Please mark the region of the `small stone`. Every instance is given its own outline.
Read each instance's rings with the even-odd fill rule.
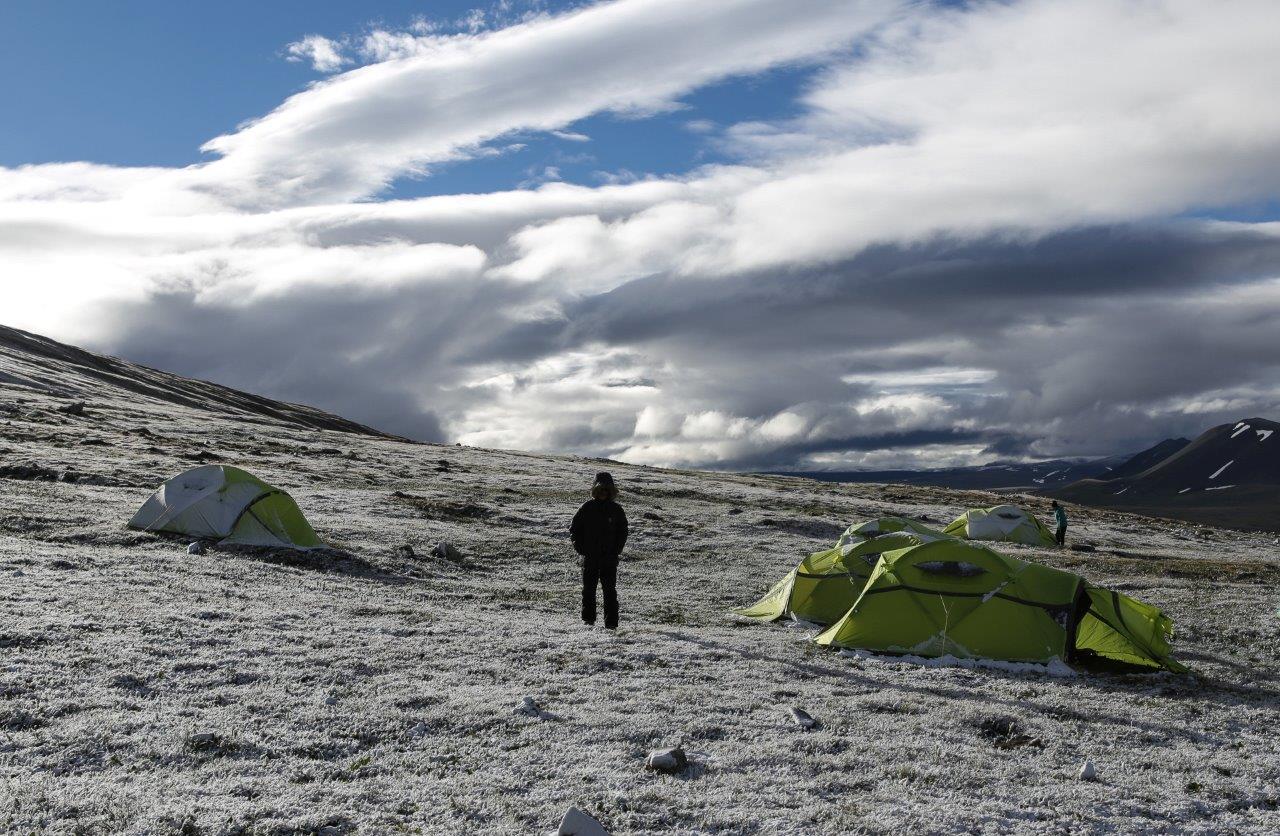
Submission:
[[[789,715],[795,724],[804,730],[812,730],[817,726],[817,722],[812,716],[802,709],[792,705],[788,710]]]
[[[405,544],[398,547],[397,550],[397,556],[403,559],[413,559],[416,555],[412,545]]]
[[[202,751],[214,748],[219,743],[219,739],[217,735],[211,732],[193,734],[186,739],[187,747],[196,751]]]
[[[575,807],[570,807],[563,817],[558,828],[551,836],[610,836],[609,832],[593,817]]]
[[[203,543],[199,541],[195,541],[188,545],[186,551],[190,555],[204,555],[206,552],[206,548]]]
[[[58,408],[59,413],[60,412],[71,415],[82,415],[86,407],[86,402],[82,401],[77,401]]]
[[[335,695],[330,695],[324,700],[324,704],[330,706],[338,704],[338,699]]]
[[[675,774],[680,772],[688,766],[688,760],[685,752],[679,746],[668,749],[651,751],[646,759],[645,768],[649,770],[670,774]]]
[[[1092,760],[1086,759],[1079,770],[1078,779],[1086,781],[1097,781],[1096,769]]]
[[[420,738],[426,736],[428,733],[428,728],[426,722],[419,722],[408,730],[407,735],[411,738]]]
[[[647,520],[657,521],[661,521],[662,517],[655,513],[651,512],[644,512],[643,518]]]
[[[553,719],[552,715],[544,711],[534,698],[530,696],[524,696],[521,701],[513,710],[514,714],[521,715],[541,720]]]
[[[433,549],[432,554],[437,558],[456,562],[460,560],[462,556],[460,552],[448,542],[440,541]]]

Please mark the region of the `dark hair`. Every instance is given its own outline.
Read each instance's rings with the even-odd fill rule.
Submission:
[[[591,488],[591,494],[594,500],[616,500],[618,496],[618,490],[611,480],[607,482],[596,481]]]

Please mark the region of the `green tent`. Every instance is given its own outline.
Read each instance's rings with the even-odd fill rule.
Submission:
[[[1056,540],[1053,533],[1037,518],[1025,509],[1015,505],[1002,505],[984,509],[971,509],[963,514],[944,529],[945,533],[961,539],[1020,543],[1027,545],[1056,546]]]
[[[1003,556],[986,547],[948,538],[882,554],[856,601],[842,617],[814,639],[820,645],[932,657],[944,656],[1039,663],[1104,661],[1129,666],[1183,672],[1187,669],[1170,657],[1171,621],[1155,608],[1115,592],[1091,586],[1078,575]]]
[[[129,523],[129,527],[146,531],[162,531],[183,534],[198,538],[217,539],[224,543],[282,547],[305,549],[319,547],[322,543],[289,494],[273,487],[241,469],[222,465],[206,465],[185,472],[165,482],[143,505]]]
[[[787,617],[823,625],[831,624],[842,616],[857,598],[881,553],[949,537],[918,522],[902,518],[887,517],[850,525],[832,548],[810,555],[753,605],[733,612],[746,617],[766,621]]]

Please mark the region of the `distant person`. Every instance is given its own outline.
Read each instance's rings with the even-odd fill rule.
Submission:
[[[619,607],[616,589],[618,563],[628,536],[628,522],[622,507],[616,502],[618,491],[610,472],[601,472],[596,475],[591,491],[592,499],[583,504],[574,517],[570,529],[574,550],[583,557],[582,619],[585,624],[594,625],[596,618],[596,594],[597,584],[603,590],[605,625],[608,629],[616,629],[619,621]]]
[[[1065,510],[1055,499],[1052,503],[1057,527],[1055,537],[1056,541],[1059,546],[1064,546],[1068,522]]]

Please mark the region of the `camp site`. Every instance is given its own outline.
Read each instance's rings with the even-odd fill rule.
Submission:
[[[1280,0],[0,0],[0,836],[1276,836],[1280,826]]]
[[[4,793],[0,829],[69,832],[556,832],[589,820],[614,833],[819,833],[910,830],[1058,832],[1064,821],[1085,829],[1265,832],[1275,819],[1276,754],[1275,537],[1072,506],[1069,548],[1018,541],[1027,519],[1052,523],[1044,498],[925,487],[831,484],[807,479],[680,471],[395,439],[282,404],[251,405],[232,390],[206,390],[203,406],[186,404],[192,382],[110,360],[113,381],[147,381],[149,396],[102,380],[103,365],[13,336],[1,355],[10,378],[30,379],[53,364],[74,399],[4,382],[6,463],[0,479],[0,569],[5,573],[3,643]],[[613,471],[633,528],[619,572],[623,620],[617,633],[581,624],[567,522],[602,465]],[[645,768],[651,754],[678,748],[686,758],[672,773]],[[975,517],[1015,515],[976,533]]]

